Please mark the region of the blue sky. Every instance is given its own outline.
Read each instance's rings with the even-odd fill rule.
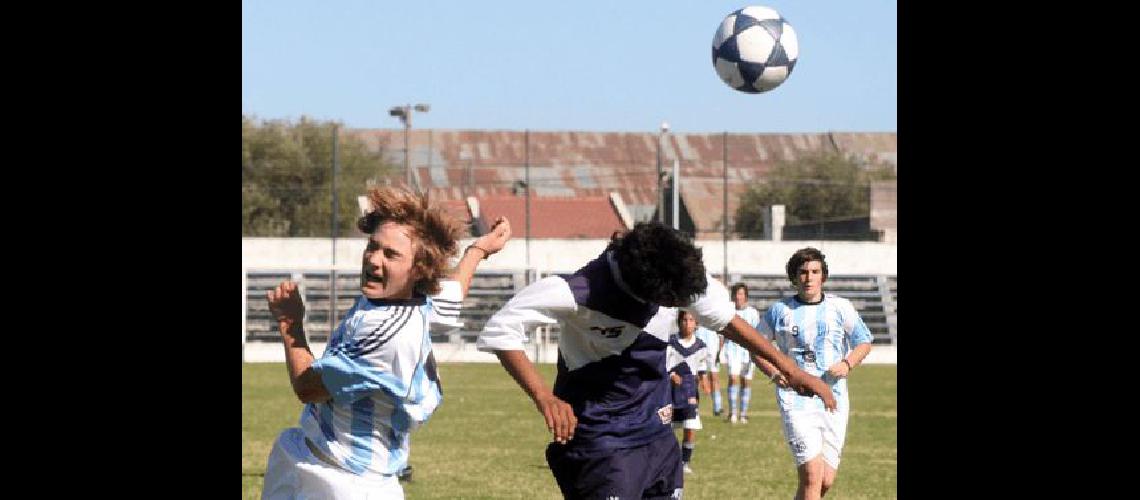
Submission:
[[[309,117],[340,121],[353,128],[400,128],[400,122],[387,114],[391,106],[421,102],[431,104],[431,112],[414,115],[415,128],[524,130],[655,131],[664,119],[677,132],[785,133],[790,132],[888,132],[897,130],[897,2],[893,0],[732,2],[716,0],[656,1],[581,0],[574,2],[474,1],[355,1],[242,0],[242,113],[265,119]],[[776,8],[797,31],[801,57],[788,80],[771,92],[754,95],[731,90],[715,75],[710,56],[712,36],[725,15],[750,4]]]

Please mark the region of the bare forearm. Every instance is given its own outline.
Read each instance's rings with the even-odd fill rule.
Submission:
[[[770,378],[779,371],[775,366],[766,360],[758,356],[753,356],[753,360],[761,371],[766,377]]]
[[[523,351],[517,350],[503,350],[495,352],[500,362],[533,401],[538,412],[542,414],[548,430],[552,432],[553,438],[558,443],[565,444],[573,438],[577,423],[577,418],[572,407],[554,395],[545,383]]]
[[[858,345],[854,348],[850,354],[845,357],[852,368],[860,364],[869,353],[873,345],[869,342]]]
[[[463,298],[466,298],[475,271],[479,264],[487,255],[485,251],[475,246],[468,246],[464,251],[464,253],[456,268],[454,275],[454,279],[460,283]]]
[[[502,350],[495,352],[501,364],[532,400],[536,401],[541,397],[553,394],[552,390],[548,388],[542,378],[524,352],[520,350]]]
[[[492,225],[490,231],[477,239],[470,245],[464,249],[464,253],[457,267],[455,278],[461,285],[463,297],[466,297],[474,272],[480,261],[501,250],[510,238],[511,232],[510,224],[506,217],[500,215]]]
[[[311,368],[315,358],[306,341],[302,326],[298,323],[282,321],[279,325],[285,350],[286,366],[289,374],[291,385],[298,399],[303,403],[322,402],[327,401],[331,396],[323,384],[318,373]]]
[[[798,369],[793,360],[783,354],[768,340],[741,318],[738,316],[733,318],[727,327],[721,332],[726,338],[743,346],[753,355],[772,364],[784,374],[795,373]]]

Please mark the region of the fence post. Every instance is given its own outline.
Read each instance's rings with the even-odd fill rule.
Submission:
[[[890,292],[890,288],[887,276],[883,275],[877,275],[876,281],[883,305],[888,331],[891,341],[891,345],[897,345],[897,318],[895,305]]]
[[[295,271],[291,273],[291,280],[297,284],[297,291],[305,304],[310,304],[312,303],[307,294],[307,287],[305,286],[302,272]],[[305,335],[305,343],[310,344],[309,339],[311,327],[307,323],[307,318],[302,322]]]

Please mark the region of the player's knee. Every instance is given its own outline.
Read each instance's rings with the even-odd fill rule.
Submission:
[[[821,485],[824,481],[824,470],[822,464],[817,461],[813,461],[805,464],[802,467],[800,475],[800,482],[806,485],[816,486]]]

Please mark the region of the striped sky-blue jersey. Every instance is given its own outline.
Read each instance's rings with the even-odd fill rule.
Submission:
[[[558,323],[562,326],[554,394],[572,406],[578,421],[574,437],[568,445],[584,451],[629,448],[642,445],[671,433],[672,399],[666,367],[666,349],[670,333],[676,329],[677,309],[644,302],[629,291],[610,252],[605,252],[573,274],[547,277],[524,288],[488,320],[475,345],[482,351],[523,350],[528,326]],[[727,288],[708,275],[708,288],[689,307],[699,324],[718,331],[724,328],[733,316]]]
[[[746,361],[751,359],[751,355],[746,348],[726,338],[723,345],[725,360],[734,360],[738,362]],[[734,309],[735,314],[741,317],[747,323],[754,328],[759,329],[758,325],[760,321],[760,314],[758,310],[751,306],[747,306],[743,309]]]
[[[811,375],[818,376],[830,385],[838,405],[847,409],[849,402],[846,379],[836,379],[825,374],[828,368],[845,357],[855,346],[872,341],[871,333],[849,300],[830,294],[825,294],[820,302],[811,304],[802,302],[795,296],[784,298],[772,304],[760,323],[759,331],[771,340],[801,368]],[[790,389],[776,388],[777,401],[782,410],[799,410],[824,409],[822,400],[817,397],[800,396]]]
[[[332,396],[331,401],[307,404],[302,411],[300,423],[306,438],[343,469],[358,475],[392,475],[404,468],[408,458],[410,433],[427,420],[442,401],[442,392],[431,347],[429,326],[432,322],[457,327],[462,293],[459,282],[441,281],[441,293],[431,297],[419,296],[401,300],[370,299],[361,295],[332,334],[324,353],[312,366]]]
[[[704,342],[710,353],[711,362],[716,362],[715,357],[720,347],[720,341],[721,335],[713,331],[703,327],[698,326],[695,335],[696,337]]]

